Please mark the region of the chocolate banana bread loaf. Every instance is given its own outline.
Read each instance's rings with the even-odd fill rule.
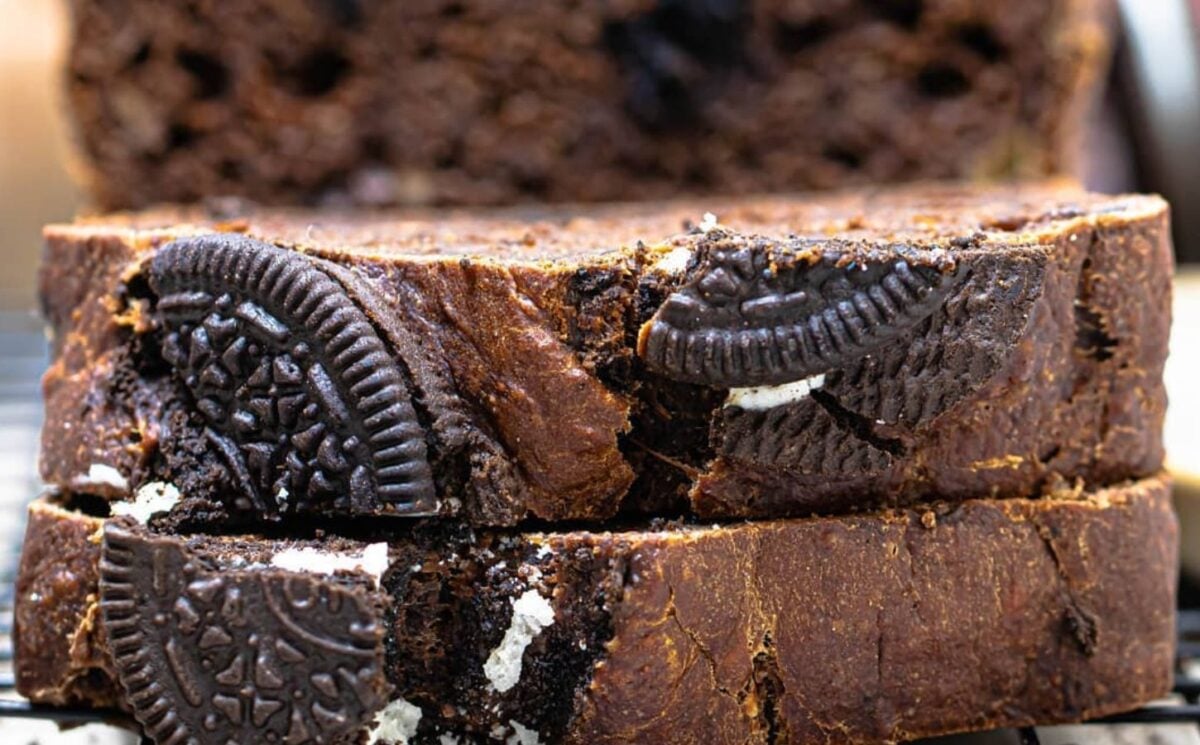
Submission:
[[[1092,492],[1028,500],[982,500],[871,514],[700,527],[666,524],[614,532],[519,533],[476,531],[444,521],[415,521],[385,544],[362,539],[286,540],[163,535],[125,518],[103,520],[40,502],[33,505],[18,586],[16,641],[18,686],[36,702],[81,702],[130,709],[156,742],[347,742],[363,729],[374,730],[374,742],[779,743],[890,741],[976,728],[1074,721],[1124,710],[1167,693],[1172,678],[1177,531],[1165,481],[1158,477]]]
[[[1049,185],[977,189],[949,186],[846,194],[811,200],[787,197],[555,210],[376,215],[258,210],[219,214],[174,210],[103,217],[48,228],[41,287],[55,358],[45,378],[46,420],[41,466],[46,483],[120,502],[122,511],[154,505],[195,526],[309,515],[461,515],[475,524],[506,525],[525,519],[606,519],[620,513],[722,517],[801,515],[938,499],[1029,496],[1078,482],[1095,486],[1155,473],[1161,465],[1162,381],[1169,320],[1171,261],[1166,204],[1151,196],[1105,197]]]
[[[235,194],[267,203],[458,204],[663,198],[681,194],[738,194],[929,178],[1043,175],[1070,169],[1094,85],[1108,63],[1110,0],[841,0],[834,2],[782,0],[591,0],[569,3],[524,3],[489,0],[346,0],[183,2],[73,0],[67,93],[82,150],[81,170],[97,202],[106,209]]]

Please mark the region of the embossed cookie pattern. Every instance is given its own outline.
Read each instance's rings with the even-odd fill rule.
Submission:
[[[174,368],[206,422],[205,437],[226,464],[239,495],[236,506],[269,514],[337,510],[364,515],[379,512],[421,514],[435,511],[435,490],[426,450],[425,433],[417,419],[403,372],[367,317],[319,261],[299,253],[236,235],[213,235],[175,241],[159,250],[150,267],[150,282],[159,296],[157,310],[165,330],[163,356]]]

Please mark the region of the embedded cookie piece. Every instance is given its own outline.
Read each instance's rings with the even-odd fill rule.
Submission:
[[[269,514],[323,510],[355,514],[423,514],[435,511],[435,488],[426,455],[425,433],[414,413],[403,360],[384,344],[367,317],[319,260],[237,235],[212,235],[174,241],[155,255],[148,275],[164,330],[162,353],[193,398],[195,408],[205,417],[205,438],[226,463],[239,496],[236,506]]]
[[[370,544],[327,536],[319,541],[277,541],[254,537],[166,536],[122,522],[109,524],[100,587],[106,622],[89,625],[73,600],[98,592],[80,580],[49,603],[27,603],[18,632],[18,652],[36,661],[63,641],[37,632],[39,617],[76,617],[80,636],[108,655],[152,732],[199,727],[237,739],[227,711],[252,722],[256,707],[270,733],[288,734],[297,708],[309,738],[354,730],[385,743],[404,736],[413,745],[517,739],[545,743],[660,743],[881,742],[978,729],[1076,721],[1132,708],[1169,691],[1173,662],[1177,529],[1166,480],[1160,477],[1058,498],[991,500],[838,517],[746,522],[723,526],[667,525],[611,532],[518,533],[469,529],[444,520],[405,523],[391,536],[381,586],[358,566],[283,573],[272,559],[298,549],[362,557]],[[279,678],[300,697],[290,711],[271,711]],[[44,681],[30,696],[69,692],[80,680]],[[26,562],[26,587],[56,572],[46,563]],[[376,674],[377,644],[382,645],[384,675],[394,688],[384,697]],[[317,703],[347,716],[318,718]],[[291,649],[322,652],[292,663]],[[36,551],[41,535],[30,533],[26,551]],[[151,668],[163,673],[145,681],[136,672]],[[163,709],[146,710],[152,689]],[[67,524],[81,517],[60,510],[55,515]],[[192,705],[211,695],[218,705]],[[302,596],[307,611],[292,612]]]
[[[385,704],[389,687],[384,676],[382,598],[364,589],[307,573],[263,568],[236,570],[208,566],[179,539],[149,535],[129,522],[111,521],[105,525],[100,564],[99,605],[117,675],[132,713],[155,743],[194,742],[351,742],[364,722]]]
[[[55,340],[54,365],[45,378],[47,417],[41,460],[44,481],[121,501],[147,484],[173,483],[181,498],[165,519],[188,530],[318,516],[458,515],[476,525],[513,525],[525,520],[603,520],[621,512],[725,518],[797,516],[941,499],[1029,496],[1065,480],[1105,485],[1159,470],[1172,259],[1166,205],[1155,197],[1106,197],[1048,184],[999,187],[927,186],[814,198],[767,197],[706,203],[646,203],[566,210],[396,214],[253,210],[233,221],[187,210],[112,216],[49,228],[42,293]],[[84,264],[89,272],[67,277],[64,268]]]
[[[649,368],[677,380],[725,388],[783,384],[842,368],[909,331],[941,306],[959,274],[954,261],[946,252],[909,252],[898,246],[897,257],[882,251],[841,253],[834,247],[822,246],[820,252],[806,252],[802,246],[789,246],[787,253],[766,245],[741,247],[734,243],[728,248],[718,245],[708,249],[685,284],[671,294],[639,332],[638,352]]]

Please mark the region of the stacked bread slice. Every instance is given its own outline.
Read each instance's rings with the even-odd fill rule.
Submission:
[[[837,0],[583,0],[567,3],[527,3],[492,0],[239,0],[169,3],[73,0],[66,94],[81,143],[80,170],[100,207],[127,209],[227,195],[280,204],[446,205],[660,199],[689,194],[749,194],[928,179],[1036,177],[1075,172],[1090,102],[1109,61],[1112,0]]]
[[[121,3],[73,0],[69,90],[94,203],[113,212],[47,228],[40,292],[52,344],[40,469],[48,490],[31,506],[16,595],[16,684],[35,703],[113,708],[157,745],[250,743],[539,744],[888,742],[974,729],[1084,720],[1136,707],[1170,690],[1177,535],[1160,445],[1172,262],[1167,207],[1158,197],[1093,195],[1065,182],[961,183],[923,180],[1052,177],[1072,170],[1088,101],[1109,50],[1106,0],[881,0],[838,2],[636,0],[524,3],[479,0]]]
[[[982,727],[1077,720],[1128,709],[1168,691],[1171,678],[1177,539],[1160,448],[1171,267],[1166,204],[1154,197],[1092,195],[1058,183],[992,187],[931,186],[829,195],[487,211],[379,214],[221,206],[112,215],[49,228],[41,288],[55,356],[47,376],[43,476],[56,490],[33,506],[17,594],[18,685],[33,700],[127,708],[155,742],[732,742],[889,741]]]

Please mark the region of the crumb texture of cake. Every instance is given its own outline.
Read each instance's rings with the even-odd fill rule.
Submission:
[[[100,547],[98,539],[103,520],[62,509],[42,499],[31,504],[16,582],[13,624],[14,668],[17,690],[34,701],[57,706],[83,705],[112,708],[120,698],[113,683],[115,671],[96,604]]]
[[[249,209],[239,217],[184,210],[115,215],[49,228],[40,289],[53,340],[53,363],[44,380],[47,413],[41,465],[45,482],[125,504],[152,484],[172,484],[180,498],[158,500],[178,523],[198,527],[311,516],[460,515],[479,525],[512,525],[524,520],[603,520],[621,513],[713,518],[794,516],[930,500],[1028,496],[1146,476],[1159,470],[1172,264],[1166,205],[1156,197],[1088,195],[1067,185],[1009,187],[929,186],[828,196],[606,206],[593,209],[363,214]]]
[[[1015,0],[1005,3],[952,0],[856,0],[836,3],[765,0],[584,2],[552,6],[480,0],[385,1],[331,0],[280,6],[266,0],[231,0],[218,4],[73,0],[66,88],[88,185],[102,207],[125,208],[235,194],[265,203],[468,204],[661,198],[678,194],[747,193],[884,183],[917,178],[993,178],[1063,173],[1071,168],[1097,82],[1109,63],[1111,0]]]
[[[94,658],[41,667],[40,679],[17,678],[34,701],[76,700],[98,692],[160,722],[231,736],[249,722],[301,743],[324,731],[325,740],[427,743],[504,741],[554,743],[861,743],[907,739],[973,729],[1077,721],[1129,709],[1167,693],[1172,679],[1177,529],[1165,476],[1060,498],[983,500],[837,517],[761,521],[727,526],[673,526],[605,532],[522,533],[475,530],[443,520],[415,522],[388,542],[389,566],[381,582],[358,569],[326,574],[271,567],[272,554],[321,542],[259,538],[163,535],[123,517],[104,521],[102,546],[96,546],[99,521],[39,501],[33,506],[26,554],[40,555],[50,543],[62,555],[90,553],[93,569],[64,579],[53,598],[18,596],[18,666],[42,660],[62,646],[43,632],[51,627],[88,645]],[[22,563],[22,588],[42,587],[59,575],[57,566],[32,560]],[[498,676],[495,652],[508,646],[521,658]],[[366,543],[329,537],[334,549],[353,553]],[[147,709],[146,669],[155,671],[154,709]],[[293,692],[283,706],[271,705],[279,689]],[[97,671],[85,680],[76,664]]]

